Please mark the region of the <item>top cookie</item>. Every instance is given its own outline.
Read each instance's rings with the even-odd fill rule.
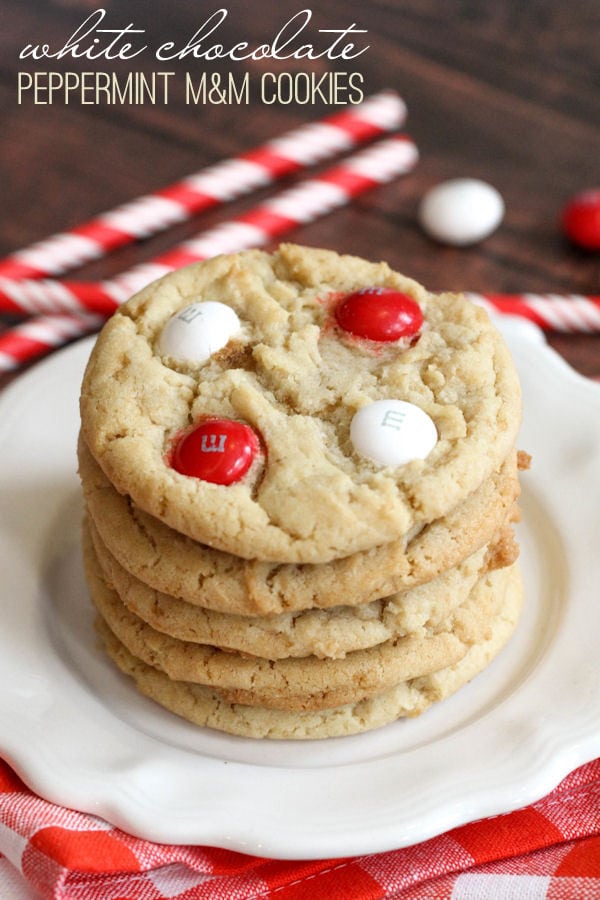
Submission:
[[[283,244],[275,254],[253,251],[220,257],[181,269],[147,287],[119,309],[102,330],[85,371],[81,399],[82,432],[91,451],[115,487],[149,513],[195,540],[242,557],[282,562],[325,562],[398,539],[415,526],[441,517],[488,478],[511,451],[520,422],[520,390],[510,353],[485,312],[455,294],[433,295],[382,263],[376,264],[326,251]],[[350,325],[339,311],[349,294],[370,288],[386,288],[402,294],[422,318],[415,333],[383,337],[366,322],[370,337],[356,336],[365,319],[364,308]],[[374,292],[361,295],[368,300],[366,318],[379,317],[386,298]],[[206,316],[206,327],[190,341],[187,326],[202,317],[209,300],[218,312]],[[404,401],[412,406],[377,407],[375,401]],[[404,437],[409,462],[396,453]],[[180,440],[201,425],[187,445]]]

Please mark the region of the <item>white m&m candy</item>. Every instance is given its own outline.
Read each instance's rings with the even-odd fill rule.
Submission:
[[[419,208],[419,221],[424,231],[430,236],[443,243],[458,246],[465,246],[482,240],[493,232],[499,225],[504,215],[504,203],[500,194],[495,188],[483,181],[469,178],[448,180],[436,186],[426,193]]]
[[[203,363],[225,346],[228,342],[240,329],[240,321],[234,310],[225,304],[214,301],[192,303],[167,321],[160,335],[158,346],[159,353],[180,363]]]
[[[350,437],[355,450],[362,455],[384,466],[398,466],[416,459],[424,459],[436,445],[438,437],[436,428],[430,417],[419,407],[409,402],[393,399],[385,399],[372,402],[358,410],[351,422]]]

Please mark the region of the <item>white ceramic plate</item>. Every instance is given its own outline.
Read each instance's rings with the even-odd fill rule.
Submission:
[[[574,373],[545,343],[535,327],[505,319],[502,323],[522,378],[526,418],[519,445],[534,455],[533,469],[523,477],[522,567],[526,585],[526,609],[515,636],[493,665],[452,698],[415,720],[401,721],[365,735],[307,743],[252,741],[193,727],[144,698],[105,659],[97,647],[79,561],[80,502],[75,457],[78,388],[91,343],[88,339],[51,357],[16,381],[0,398],[1,549],[0,690],[0,751],[36,791],[53,802],[99,815],[130,832],[156,841],[214,845],[273,857],[312,858],[370,853],[416,843],[465,822],[522,807],[548,792],[572,769],[600,754],[599,574],[600,444],[600,390]]]

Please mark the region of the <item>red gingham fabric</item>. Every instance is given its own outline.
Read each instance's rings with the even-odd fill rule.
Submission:
[[[572,772],[550,795],[522,810],[462,826],[413,847],[368,856],[314,861],[276,861],[213,848],[165,845],[134,838],[98,818],[56,806],[40,798],[27,788],[7,764],[0,761],[0,852],[44,898],[55,900],[257,900],[379,900],[386,897],[413,900],[595,900],[600,897],[600,758]]]

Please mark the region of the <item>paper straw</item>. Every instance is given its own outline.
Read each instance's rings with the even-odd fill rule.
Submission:
[[[488,311],[523,317],[533,322],[543,329],[549,331],[568,333],[600,333],[600,295],[561,294],[551,293],[546,294],[528,293],[516,294],[476,293],[470,292],[465,295],[473,302],[485,307]]]
[[[13,279],[35,279],[58,274],[104,256],[116,249],[164,230],[197,214],[272,183],[284,177],[399,128],[406,117],[406,106],[398,95],[390,91],[384,91],[369,98],[360,104],[291,131],[250,151],[208,167],[169,186],[111,210],[81,225],[20,250],[0,261],[0,276]]]
[[[60,315],[40,316],[13,327],[0,334],[0,374],[16,369],[24,363],[35,359],[49,351],[65,344],[73,339],[96,331],[104,321],[102,317],[87,313],[79,313],[72,315]]]
[[[114,279],[94,283],[0,279],[0,312],[33,314],[38,313],[89,311],[109,315],[124,301],[150,282],[182,266],[220,254],[267,245],[295,227],[307,224],[345,205],[366,191],[411,170],[418,159],[418,151],[412,140],[403,134],[375,143],[365,150],[348,157],[339,164],[276,195],[245,213],[197,236],[149,262],[133,268]]]

